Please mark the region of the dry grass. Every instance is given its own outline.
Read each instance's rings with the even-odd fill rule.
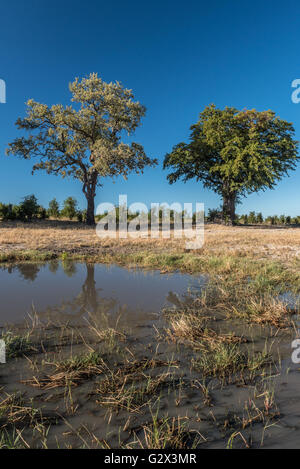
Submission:
[[[97,237],[95,229],[73,222],[58,222],[49,220],[30,224],[18,222],[0,222],[0,255],[22,250],[50,252],[60,254],[64,252],[73,254],[103,257],[113,255],[115,251],[131,253],[142,250],[150,250],[154,252],[183,252],[185,248],[185,242],[181,239],[125,239],[120,240],[106,239],[101,240]],[[233,255],[252,256],[260,258],[271,258],[289,261],[300,257],[300,228],[262,227],[230,227],[207,224],[205,230],[205,244],[200,253],[207,255],[215,255],[226,252]]]
[[[155,377],[152,377],[144,373],[122,374],[112,374],[108,375],[101,381],[97,387],[96,392],[99,396],[96,402],[100,405],[107,406],[116,411],[122,409],[132,412],[138,412],[154,398],[161,389],[169,384],[170,373],[167,372]]]
[[[142,426],[139,432],[135,431],[133,442],[126,445],[126,449],[138,448],[141,449],[161,449],[166,450],[193,449],[198,448],[205,439],[199,432],[189,430],[187,426],[187,418],[181,417],[171,418],[167,416],[160,418],[158,417],[158,413],[152,415],[152,421]]]
[[[41,411],[41,410],[25,404],[25,400],[22,395],[18,393],[14,393],[6,396],[0,403],[0,414],[1,430],[6,426],[11,425],[15,426],[21,423],[25,424],[28,426],[33,426],[39,423],[46,423],[50,424],[52,421],[55,422],[58,420],[58,416],[53,414],[52,416],[44,416]]]
[[[122,367],[117,370],[117,372],[113,372],[98,352],[92,352],[86,355],[78,356],[62,361],[58,361],[46,364],[55,368],[57,372],[38,377],[35,376],[28,380],[23,380],[22,383],[42,389],[51,389],[61,387],[77,386],[98,375],[104,374],[108,381],[120,385],[130,376],[134,376],[148,369],[153,369],[157,367],[170,366],[175,367],[178,364],[175,360],[170,362],[156,359],[148,359],[132,360],[131,362],[123,363]]]
[[[293,308],[283,299],[277,298],[276,284],[274,288],[270,280],[270,292],[266,289],[247,283],[233,283],[224,281],[218,285],[213,282],[207,289],[199,300],[205,309],[206,314],[219,312],[224,318],[240,318],[252,323],[263,325],[267,324],[279,328],[286,328],[292,326],[292,314],[298,311],[299,305],[295,304]]]
[[[188,298],[188,301],[182,301],[174,308],[163,310],[170,326],[166,331],[168,340],[187,343],[195,349],[204,348],[212,343],[218,344],[223,343],[240,343],[244,341],[243,337],[239,337],[234,334],[223,334],[215,330],[214,323],[217,318],[224,320],[240,319],[252,324],[267,325],[280,329],[286,329],[293,326],[293,315],[299,311],[299,295],[295,293],[295,302],[292,306],[285,298],[280,298],[279,293],[283,288],[299,291],[298,277],[294,279],[296,284],[288,286],[284,281],[285,271],[281,272],[283,276],[278,283],[276,271],[268,273],[270,277],[256,284],[255,279],[247,279],[243,281],[238,281],[230,275],[228,277],[212,276],[208,283],[198,296]]]
[[[42,377],[33,377],[33,379],[21,381],[25,384],[44,389],[50,389],[65,386],[76,386],[87,380],[88,380],[95,376],[103,373],[106,367],[105,363],[100,355],[96,353],[91,353],[86,356],[76,357],[62,362],[50,363],[50,365],[54,365],[57,371],[56,373],[48,374]]]
[[[167,339],[172,342],[184,343],[191,346],[195,350],[202,350],[207,348],[208,346],[212,348],[216,347],[220,344],[232,344],[246,342],[246,339],[235,335],[235,333],[223,334],[216,331],[209,326],[209,318],[206,316],[201,316],[201,312],[197,314],[189,313],[174,313],[169,315],[170,328],[166,329]]]

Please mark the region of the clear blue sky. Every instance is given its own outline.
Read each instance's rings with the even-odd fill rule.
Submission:
[[[244,0],[186,1],[152,0],[148,2],[135,1],[69,0],[5,0],[1,2],[0,55],[0,78],[5,80],[7,85],[7,103],[0,106],[0,201],[17,203],[24,195],[35,193],[44,206],[55,196],[61,202],[69,195],[75,196],[83,207],[85,203],[79,181],[68,181],[41,173],[31,176],[31,163],[6,157],[4,153],[7,143],[20,134],[14,125],[17,117],[24,115],[25,101],[30,98],[49,104],[69,102],[68,82],[96,71],[106,81],[120,80],[123,85],[134,90],[136,96],[148,109],[142,126],[136,133],[135,140],[143,144],[148,154],[159,159],[161,167],[146,171],[143,176],[130,176],[127,182],[120,179],[113,183],[107,179],[98,191],[96,202],[117,201],[118,194],[128,193],[129,202],[205,202],[206,208],[218,207],[220,198],[197,182],[179,183],[169,187],[161,164],[165,154],[178,142],[187,139],[190,125],[196,121],[199,113],[207,104],[214,103],[220,108],[227,105],[243,108],[272,109],[282,118],[294,123],[297,137],[300,141],[300,106],[291,102],[291,82],[300,76],[300,3],[296,0]],[[238,208],[238,212],[262,211],[264,215],[278,213],[300,214],[300,168],[283,180],[275,190],[249,196]]]

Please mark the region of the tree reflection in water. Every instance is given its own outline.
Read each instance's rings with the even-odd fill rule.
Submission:
[[[51,276],[47,275],[47,271],[57,275],[62,288],[57,292],[57,300],[55,305],[55,296],[49,300],[49,290],[45,296],[44,303],[49,306],[38,308],[33,306],[29,315],[34,318],[34,322],[62,324],[70,324],[87,325],[86,320],[102,328],[111,327],[115,328],[117,323],[121,326],[127,326],[132,329],[153,328],[153,320],[157,320],[160,315],[158,310],[151,310],[151,301],[146,304],[147,311],[135,305],[143,302],[143,290],[135,289],[136,276],[130,277],[130,283],[134,297],[130,296],[131,289],[126,291],[126,298],[133,306],[129,307],[123,298],[124,288],[117,289],[122,283],[124,276],[112,275],[110,279],[113,284],[109,283],[109,297],[104,293],[107,286],[107,278],[101,289],[101,278],[106,275],[106,271],[102,269],[98,271],[97,266],[91,263],[79,264],[70,260],[53,260],[47,263],[26,263],[0,267],[10,273],[17,271],[24,280],[34,282],[40,273],[41,277],[41,283],[36,285],[38,289],[52,289]],[[71,292],[78,284],[78,279],[83,266],[85,275],[83,283],[77,294],[70,294],[70,283],[67,283],[64,291],[64,279],[61,274],[71,278],[78,274],[71,284]],[[178,307],[180,303],[178,296],[170,292],[167,299],[173,305]],[[35,285],[31,296],[35,297]],[[97,275],[98,289],[96,283],[96,271]],[[41,290],[37,296],[41,298]],[[44,270],[45,275],[41,276]],[[115,293],[112,293],[112,286]]]
[[[60,305],[48,307],[45,311],[37,313],[40,320],[44,319],[51,320],[62,323],[81,323],[85,318],[93,321],[102,327],[107,327],[117,314],[123,312],[124,308],[118,304],[118,301],[112,298],[104,298],[100,296],[101,288],[96,288],[95,273],[95,265],[90,263],[85,263],[86,271],[86,276],[80,292],[71,300],[63,300]],[[61,263],[64,272],[69,278],[77,273],[76,263],[68,260]],[[59,267],[59,263],[54,265],[49,266],[54,273]]]

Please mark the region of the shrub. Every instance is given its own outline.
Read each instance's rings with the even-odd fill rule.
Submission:
[[[55,218],[59,218],[60,216],[59,204],[58,203],[55,197],[54,199],[49,202],[48,215],[49,216]]]
[[[86,222],[87,211],[85,210],[78,210],[76,214],[77,221],[81,223]]]
[[[25,196],[19,207],[18,214],[18,218],[25,221],[30,221],[39,217],[40,209],[40,207],[37,202],[37,198],[33,195]]]
[[[72,197],[68,197],[64,202],[64,206],[62,211],[61,214],[65,217],[70,219],[71,220],[76,217],[77,211],[78,213],[77,207],[77,203],[76,199]]]

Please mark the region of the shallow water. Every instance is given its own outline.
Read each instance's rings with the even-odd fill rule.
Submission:
[[[189,291],[199,291],[205,280],[202,276],[194,277],[177,273],[167,274],[162,274],[158,271],[128,270],[122,267],[105,265],[55,261],[43,265],[27,263],[0,268],[0,325],[18,323],[35,313],[40,317],[44,315],[62,320],[78,319],[87,313],[91,314],[102,311],[108,314],[115,315],[121,312],[126,315],[126,320],[131,322],[142,321],[142,317],[151,314],[157,314],[164,306],[176,303],[181,295],[185,295]]]
[[[194,352],[163,343],[158,348],[154,326],[158,329],[164,326],[161,311],[165,306],[178,306],[182,300],[188,301],[190,293],[199,292],[206,282],[206,277],[185,275],[180,273],[162,274],[158,271],[129,270],[116,266],[56,261],[44,264],[26,263],[0,267],[0,326],[8,323],[21,324],[30,316],[62,323],[81,323],[82,319],[91,316],[103,325],[110,323],[125,326],[132,334],[129,343],[137,359],[144,357],[145,351],[164,359],[169,355],[180,361],[179,377],[187,380],[192,379],[197,384],[201,378],[195,371],[191,372],[190,363]],[[276,393],[276,400],[280,413],[279,417],[274,419],[267,417],[263,423],[256,420],[242,430],[242,434],[254,447],[279,448],[300,448],[300,366],[291,362],[291,342],[295,337],[295,331],[278,334],[274,330],[270,337],[268,328],[249,325],[240,320],[224,321],[220,319],[217,323],[227,332],[233,331],[250,339],[255,350],[263,350],[268,336],[274,358],[279,364],[271,378],[264,379]],[[234,427],[225,431],[225,423],[235,416],[241,419],[248,415],[246,409],[254,393],[254,383],[223,386],[212,380],[207,380],[212,400],[211,407],[204,404],[201,389],[193,386],[183,391],[182,395],[165,394],[161,396],[161,410],[171,416],[189,416],[192,428],[196,428],[205,438],[204,447],[225,448],[231,433],[235,431]],[[84,422],[104,438],[111,431],[117,447],[120,427],[124,424],[125,414],[115,416],[109,428],[106,428],[106,409],[102,409],[86,397],[90,391],[89,382],[74,389],[74,396],[80,404],[80,412],[72,417],[72,426],[79,426]],[[6,391],[13,392],[16,387],[32,396],[44,406],[40,393],[20,384],[20,375],[24,378],[32,377],[32,368],[26,369],[22,360],[11,361],[2,369],[1,386],[6,385]],[[135,428],[149,420],[149,414],[133,416],[131,425]],[[50,431],[49,442],[50,447],[56,447],[57,428]],[[264,392],[260,392],[256,402],[262,409],[264,405]],[[63,408],[64,400],[53,402],[54,407]],[[69,428],[61,424],[59,428],[62,434],[68,433]],[[245,447],[244,442],[237,438],[234,446]],[[75,353],[81,350],[82,344],[72,346]],[[279,351],[281,359],[277,360]]]

